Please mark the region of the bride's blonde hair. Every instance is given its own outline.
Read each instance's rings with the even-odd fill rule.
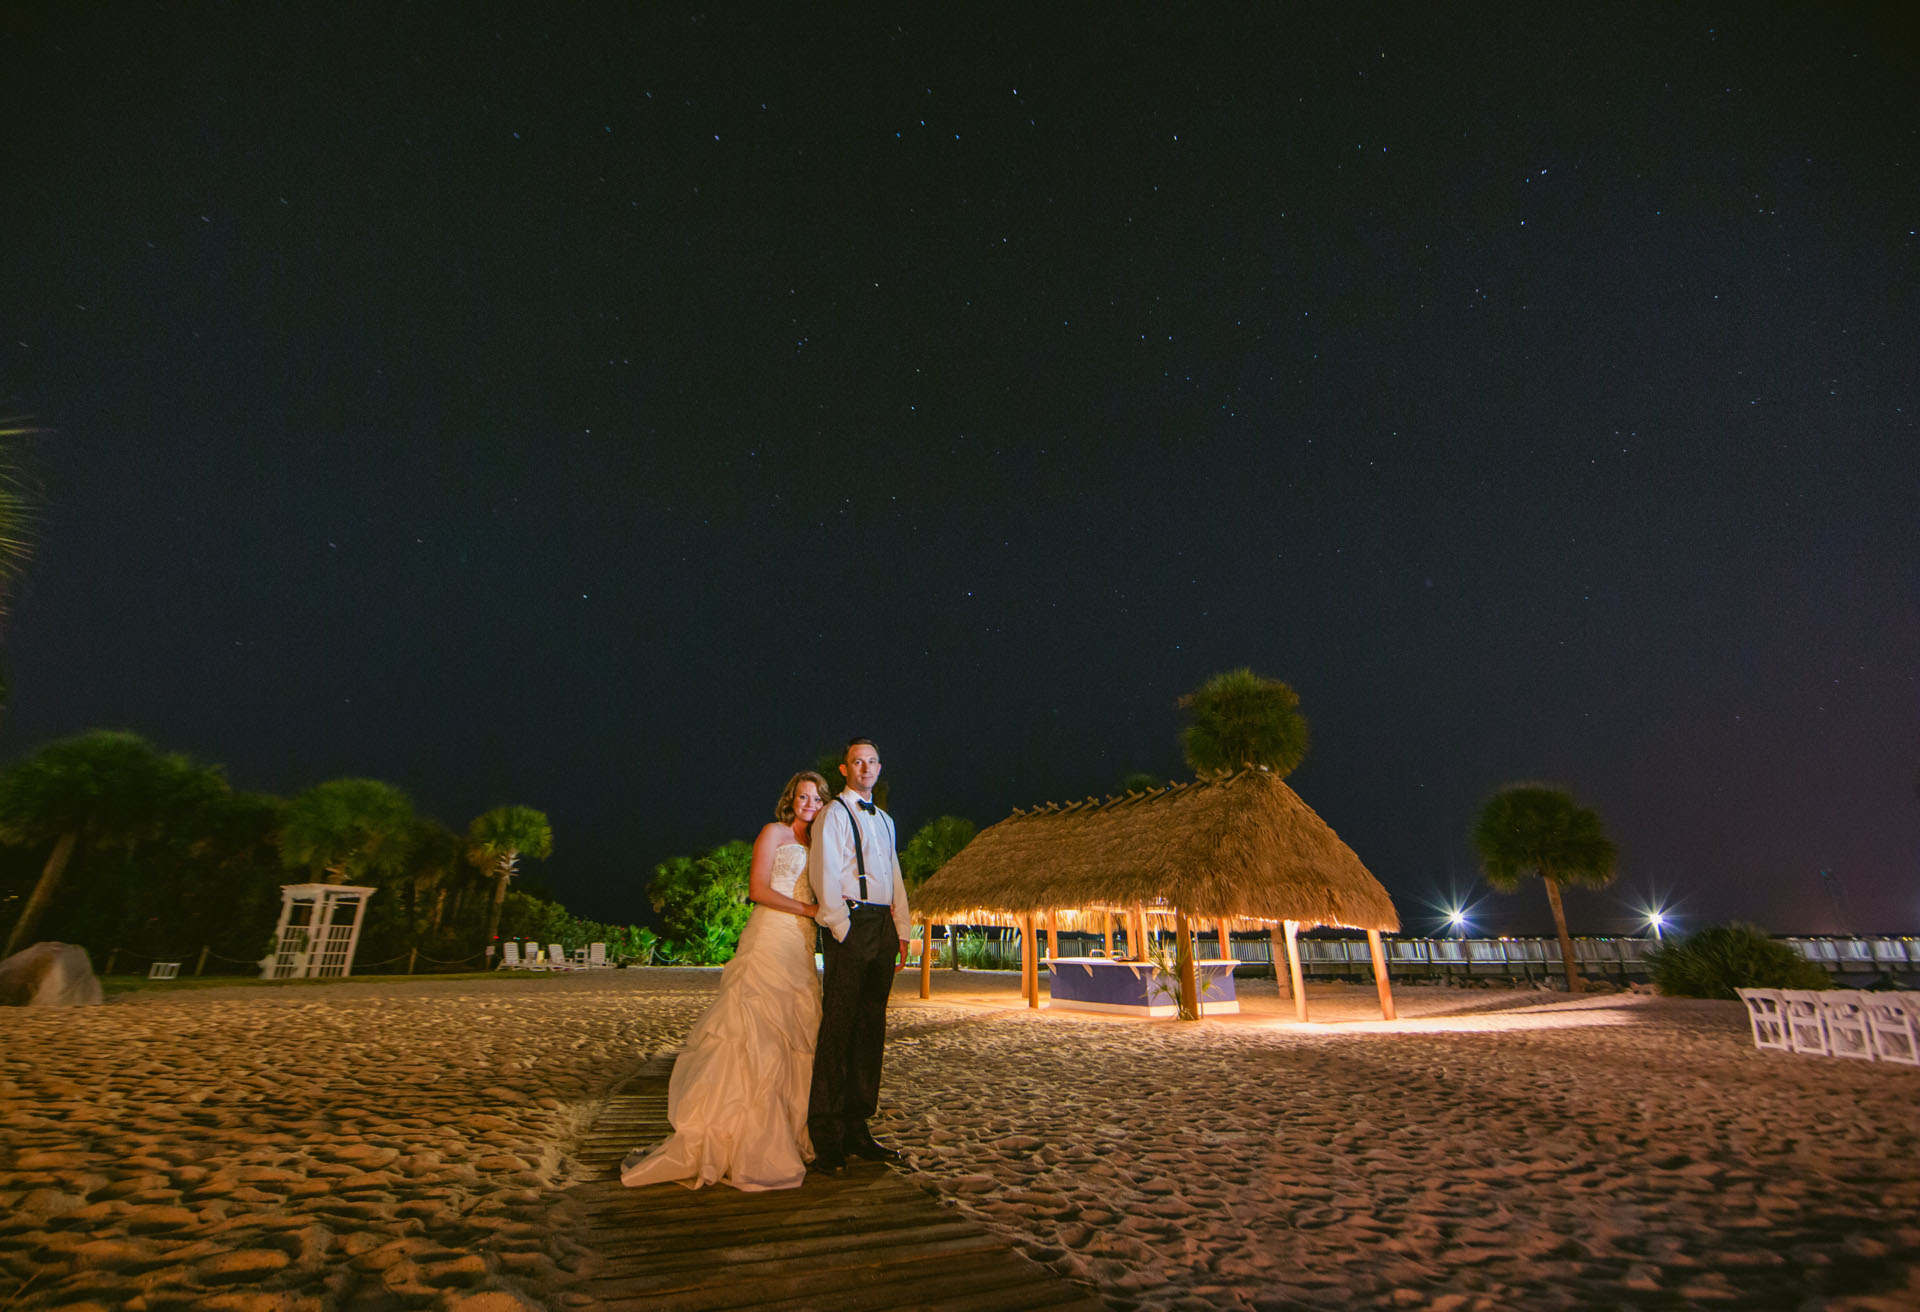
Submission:
[[[805,782],[812,782],[816,785],[817,793],[823,804],[828,800],[830,795],[828,782],[822,774],[812,770],[804,770],[792,776],[781,793],[774,812],[775,820],[780,823],[791,824],[796,817],[797,812],[794,803],[798,787]]]

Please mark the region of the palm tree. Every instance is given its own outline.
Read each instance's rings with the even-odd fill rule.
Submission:
[[[0,602],[18,581],[32,550],[38,498],[25,473],[21,441],[43,431],[22,418],[0,419]]]
[[[401,790],[383,781],[361,778],[344,778],[316,785],[292,799],[279,834],[283,865],[322,877],[322,883],[346,884],[398,874],[404,870],[415,819],[411,802]]]
[[[914,892],[934,873],[973,839],[977,831],[973,822],[962,817],[947,815],[929,821],[914,834],[900,854],[901,865],[908,893]]]
[[[408,873],[413,886],[414,920],[423,922],[427,932],[437,932],[440,928],[449,887],[462,876],[464,845],[458,836],[437,820],[423,817],[416,820],[409,844]]]
[[[1500,790],[1485,804],[1472,835],[1487,881],[1502,892],[1514,892],[1526,876],[1539,874],[1545,885],[1560,944],[1569,992],[1580,992],[1580,980],[1560,890],[1565,883],[1601,888],[1613,880],[1618,850],[1605,834],[1597,812],[1578,805],[1568,790],[1535,783],[1518,783]]]
[[[1251,669],[1243,667],[1213,676],[1195,691],[1180,698],[1177,705],[1191,713],[1191,721],[1182,733],[1182,746],[1189,765],[1198,773],[1262,765],[1282,777],[1294,772],[1307,752],[1309,740],[1308,722],[1298,709],[1299,697],[1287,683],[1258,676]]]
[[[198,764],[179,754],[161,754],[137,734],[109,731],[94,731],[54,742],[0,776],[0,842],[17,845],[53,844],[42,872],[0,955],[8,956],[28,944],[77,847],[84,841],[89,847],[127,851],[186,821],[195,823],[208,807],[228,794],[219,768]]]
[[[498,932],[501,910],[510,880],[519,873],[517,863],[522,854],[542,860],[551,854],[552,837],[548,817],[541,811],[525,806],[500,806],[472,821],[467,840],[469,862],[496,881],[484,941],[491,945]]]

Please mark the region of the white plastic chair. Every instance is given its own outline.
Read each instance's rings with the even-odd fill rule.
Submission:
[[[607,968],[609,964],[606,958],[606,944],[602,942],[596,942],[589,945],[587,952],[586,964],[589,969]]]
[[[516,970],[522,968],[518,943],[510,941],[503,945],[502,969]]]
[[[1825,1026],[1829,1055],[1873,1061],[1876,1056],[1871,1034],[1858,995],[1848,991],[1832,990],[1817,993]]]
[[[1736,991],[1747,1008],[1755,1047],[1760,1050],[1793,1051],[1793,1044],[1789,1027],[1778,989],[1742,988]]]
[[[574,962],[570,960],[562,944],[556,942],[548,945],[548,957],[551,969],[558,970],[566,970],[578,968]]]
[[[1780,997],[1786,1014],[1792,1050],[1797,1053],[1817,1055],[1829,1055],[1831,1051],[1828,1042],[1823,1008],[1820,1002],[1821,991],[1797,990],[1780,990]]]
[[[1859,1000],[1876,1055],[1879,1060],[1911,1065],[1920,1065],[1920,1017],[1914,1006],[1898,995],[1883,993],[1862,994]]]

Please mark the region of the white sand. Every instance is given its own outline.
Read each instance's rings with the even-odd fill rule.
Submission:
[[[1920,1070],[1754,1052],[1738,1004],[1402,988],[1400,1023],[1379,1023],[1370,987],[1313,986],[1316,1024],[1297,1026],[1269,983],[1242,983],[1249,1014],[1188,1025],[1026,1012],[1007,978],[941,972],[930,1004],[901,979],[879,1132],[911,1154],[923,1181],[1063,1272],[1095,1282],[1122,1307],[1530,1308],[1707,1305],[1867,1309],[1920,1307]],[[535,979],[149,993],[90,1009],[0,1014],[0,1307],[324,1308],[592,1306],[572,1285],[594,1264],[571,1240],[566,1143],[612,1084],[686,1032],[715,982],[714,972],[625,971]]]

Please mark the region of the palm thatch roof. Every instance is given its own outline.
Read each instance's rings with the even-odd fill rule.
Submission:
[[[1065,910],[1116,912],[1142,907],[1184,911],[1190,916],[1398,931],[1400,921],[1387,893],[1346,844],[1279,776],[1253,767],[1151,792],[1020,812],[985,830],[927,881],[914,898],[914,913],[932,922],[999,923],[1018,915]]]

